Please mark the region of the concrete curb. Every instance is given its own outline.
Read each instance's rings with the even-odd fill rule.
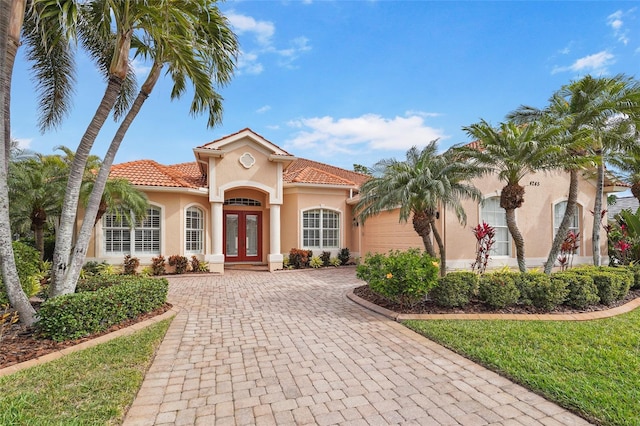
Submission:
[[[174,305],[171,309],[162,314],[130,326],[79,344],[58,351],[52,352],[41,357],[36,358],[1,369],[0,370],[0,377],[6,376],[28,368],[61,358],[63,356],[101,344],[122,336],[127,336],[158,322],[175,316],[181,310]]]
[[[632,311],[640,306],[640,298],[635,299],[621,306],[606,310],[590,312],[570,314],[403,314],[392,311],[374,304],[355,295],[353,289],[347,292],[346,297],[355,303],[395,321],[401,322],[407,320],[486,320],[551,321],[584,321],[602,319],[612,317]]]

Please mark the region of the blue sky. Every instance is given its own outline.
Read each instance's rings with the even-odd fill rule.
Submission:
[[[294,155],[350,169],[356,163],[370,166],[382,158],[403,158],[407,149],[439,138],[441,149],[470,140],[460,128],[483,119],[497,125],[508,113],[522,104],[544,107],[551,94],[561,86],[584,75],[610,75],[621,73],[640,78],[640,10],[638,2],[596,1],[547,2],[293,1],[229,1],[219,5],[238,35],[242,50],[234,80],[220,91],[225,99],[223,125],[207,130],[205,117],[194,118],[188,115],[190,96],[171,103],[169,79],[160,82],[130,129],[120,149],[116,163],[146,158],[166,164],[194,161],[192,148],[248,127]],[[26,147],[49,155],[58,144],[75,149],[104,91],[105,84],[87,58],[79,54],[74,109],[59,128],[41,135],[37,125],[37,101],[28,65],[20,55],[14,70],[12,97],[12,137]],[[93,151],[102,157],[116,129],[112,121],[101,132]],[[141,81],[145,76],[145,64],[135,63]]]

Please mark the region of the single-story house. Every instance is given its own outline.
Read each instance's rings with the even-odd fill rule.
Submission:
[[[312,249],[315,255],[328,250],[335,256],[340,248],[348,248],[354,258],[368,253],[422,246],[422,242],[410,223],[399,223],[398,210],[386,211],[360,224],[353,212],[360,186],[368,179],[366,175],[310,160],[298,158],[249,129],[243,130],[193,149],[195,162],[166,166],[151,160],[142,160],[113,165],[111,176],[127,179],[147,195],[150,205],[147,218],[132,228],[118,215],[106,214],[96,226],[87,259],[121,264],[125,253],[138,257],[143,265],[150,264],[153,256],[194,255],[209,263],[210,271],[223,273],[225,265],[240,263],[264,264],[271,271],[283,268],[283,259],[292,248]],[[497,228],[497,240],[491,266],[516,265],[515,250],[506,228],[505,213],[499,206],[499,195],[503,184],[493,175],[474,182],[484,195],[484,203],[464,202],[468,224],[461,226],[452,212],[440,211],[438,225],[448,250],[448,266],[452,269],[468,269],[475,258],[475,239],[470,229],[483,220]],[[544,262],[566,204],[569,175],[555,172],[534,174],[526,178],[526,202],[517,212],[517,220],[525,239],[528,267],[538,267]],[[571,228],[580,233],[580,247],[575,262],[591,260],[590,236],[593,216],[590,212],[595,194],[594,180],[583,176],[578,197],[579,205]],[[606,236],[602,233],[602,250],[606,256]],[[617,191],[623,188],[607,186],[607,192]]]

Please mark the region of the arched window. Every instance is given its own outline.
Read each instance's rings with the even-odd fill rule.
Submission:
[[[562,201],[554,204],[554,236],[556,235],[565,213],[567,205],[567,201]],[[580,231],[579,212],[579,205],[576,205],[574,212],[570,220],[569,231],[576,234]]]
[[[198,207],[190,207],[186,210],[185,221],[185,248],[187,253],[194,254],[199,254],[203,252],[204,230],[204,214]]]
[[[510,252],[511,240],[507,226],[506,219],[506,211],[500,207],[500,197],[497,196],[485,199],[481,207],[481,220],[495,228],[495,242],[493,246],[492,253],[495,256],[509,256]]]
[[[304,248],[328,249],[335,248],[339,248],[340,224],[340,214],[335,211],[324,209],[315,209],[303,212],[302,224],[303,244]]]
[[[103,229],[105,253],[109,254],[156,255],[160,255],[160,233],[161,225],[160,221],[161,215],[160,208],[152,206],[147,209],[147,214],[145,218],[131,226],[132,221],[127,218],[124,212],[112,213],[105,214],[103,218]],[[134,236],[132,246],[131,241],[132,235]]]

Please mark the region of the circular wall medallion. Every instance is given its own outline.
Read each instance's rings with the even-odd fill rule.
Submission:
[[[244,167],[247,169],[251,168],[255,163],[256,161],[255,159],[250,153],[246,152],[239,159],[239,161],[242,165]]]

